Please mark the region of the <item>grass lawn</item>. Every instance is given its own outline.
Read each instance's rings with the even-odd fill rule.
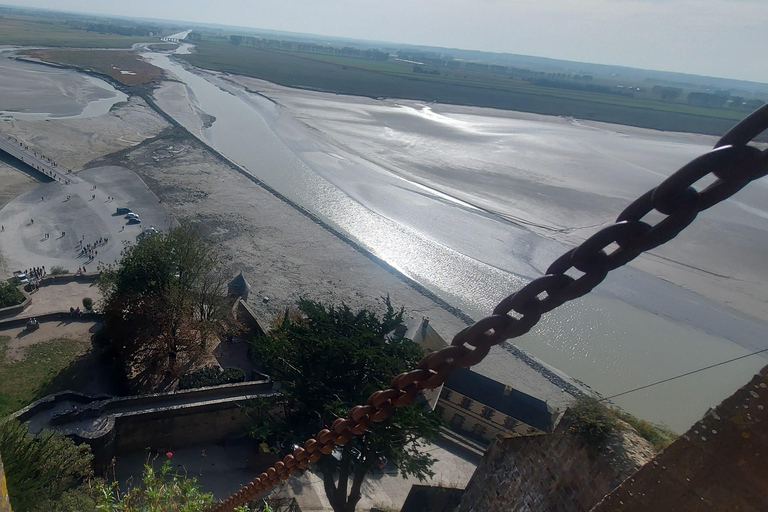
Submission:
[[[203,68],[254,77],[287,86],[362,96],[399,98],[486,107],[572,117],[664,130],[721,135],[748,114],[724,109],[699,108],[684,104],[538,86],[522,81],[486,74],[465,72],[460,76],[452,71],[438,76],[413,72],[411,68],[400,63],[371,61],[354,58],[260,49],[219,40],[203,39],[192,54],[180,56],[191,64]]]
[[[162,70],[142,60],[137,54],[130,51],[110,50],[28,50],[20,54],[48,62],[77,67],[81,69],[90,69],[96,72],[107,75],[124,84],[130,86],[144,84],[162,76]]]
[[[140,42],[157,41],[157,38],[126,36],[85,31],[71,28],[59,21],[51,20],[44,20],[38,21],[9,16],[0,19],[0,45],[37,46],[72,47],[86,48],[90,47],[101,48],[130,48],[133,43]]]
[[[8,361],[6,355],[10,340],[9,336],[0,336],[0,418],[5,416],[27,405],[37,399],[59,373],[90,349],[90,342],[63,338],[33,345],[27,348],[24,359],[17,361]]]

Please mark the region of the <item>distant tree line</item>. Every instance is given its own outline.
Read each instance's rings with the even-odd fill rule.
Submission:
[[[413,68],[413,72],[423,74],[440,75],[439,71],[435,69],[430,70],[418,65],[414,65]]]
[[[728,91],[717,91],[713,93],[692,92],[688,94],[687,101],[689,105],[713,108],[729,108],[737,110],[750,112],[764,105],[764,101],[757,99],[746,100],[742,97],[738,96],[731,96]]]
[[[275,39],[267,39],[251,36],[229,35],[230,44],[239,45],[244,45],[262,49],[270,49],[286,51],[294,51],[306,53],[313,53],[348,57],[380,61],[386,61],[389,57],[389,53],[376,49],[360,49],[348,46],[339,48],[334,46]]]
[[[126,25],[120,24],[89,22],[83,21],[67,20],[67,25],[74,29],[92,32],[107,33],[128,36],[150,36],[160,34],[161,28],[156,25],[138,25],[130,24]]]
[[[652,89],[652,93],[661,97],[661,99],[671,101],[681,96],[683,92],[683,89],[678,87],[672,87],[656,85]]]
[[[609,86],[587,83],[580,83],[569,81],[554,80],[541,78],[543,79],[537,79],[532,82],[535,85],[545,87],[573,90],[629,97],[634,97],[634,92],[617,90]]]

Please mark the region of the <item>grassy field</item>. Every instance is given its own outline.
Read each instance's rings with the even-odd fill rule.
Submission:
[[[110,34],[103,34],[73,29],[60,22],[49,20],[37,21],[15,17],[7,16],[0,19],[0,45],[35,46],[69,47],[88,48],[130,48],[132,44],[138,42],[157,41],[157,38],[135,37]]]
[[[129,51],[111,50],[29,50],[20,54],[47,62],[76,67],[82,69],[90,69],[99,73],[107,75],[124,84],[131,86],[147,83],[162,76],[162,70],[144,61],[135,53]]]
[[[414,73],[411,64],[396,62],[379,62],[353,58],[260,49],[233,45],[227,41],[207,39],[198,44],[196,53],[180,56],[191,64],[199,67],[259,78],[286,86],[371,97],[390,97],[485,107],[573,117],[664,130],[722,135],[747,114],[729,110],[694,107],[686,104],[535,86],[526,82],[487,74],[467,72],[433,75]]]
[[[7,360],[6,354],[10,338],[6,336],[0,336],[0,419],[5,416],[27,405],[41,396],[48,386],[60,372],[64,370],[79,357],[87,352],[90,347],[88,342],[69,339],[55,339],[48,342],[34,345],[28,348],[24,359],[12,362]]]

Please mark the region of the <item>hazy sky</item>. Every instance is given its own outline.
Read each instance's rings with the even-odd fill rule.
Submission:
[[[768,45],[768,0],[325,0],[136,0],[118,2],[106,0],[25,0],[24,6],[225,24],[364,39],[513,53],[759,81],[768,83],[768,58],[764,53]]]

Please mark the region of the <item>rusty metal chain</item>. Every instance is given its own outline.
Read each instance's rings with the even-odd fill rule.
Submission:
[[[527,333],[543,315],[568,301],[584,296],[605,279],[608,272],[626,264],[645,252],[669,241],[691,223],[700,212],[728,198],[752,181],[768,174],[768,152],[747,144],[768,128],[768,105],[764,105],[738,124],[717,142],[713,150],[691,161],[654,188],[641,196],[621,212],[614,224],[600,230],[577,247],[568,251],[553,262],[542,277],[535,279],[500,302],[489,316],[464,329],[453,338],[451,346],[426,356],[417,364],[417,369],[403,373],[394,378],[389,389],[372,394],[365,405],[358,405],[349,410],[347,417],[336,419],[329,428],[321,430],[318,434],[223,502],[214,506],[209,512],[228,512],[253,500],[259,495],[340,446],[349,442],[353,435],[363,434],[371,423],[384,421],[395,408],[409,405],[421,390],[438,388],[455,368],[474,366],[487,356],[492,346]],[[699,192],[692,186],[706,176],[715,180]],[[654,211],[666,216],[654,224],[641,220]],[[568,272],[582,275],[573,278]]]

